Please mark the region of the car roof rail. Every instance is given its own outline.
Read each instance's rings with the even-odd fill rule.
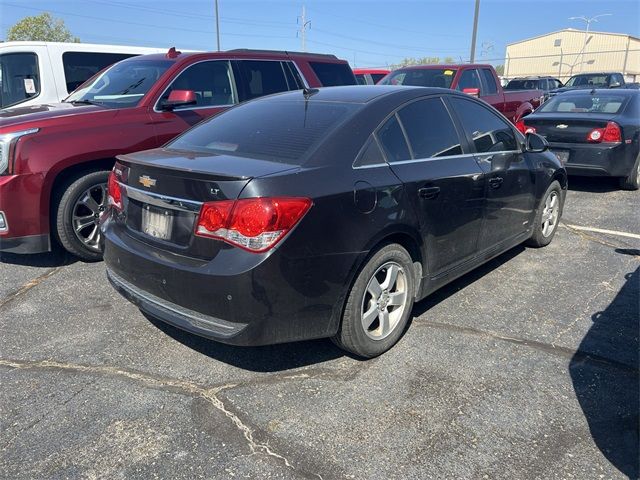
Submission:
[[[327,54],[307,52],[294,51],[278,50],[256,49],[239,48],[237,49],[228,50],[227,52],[244,53],[254,53],[277,54],[284,54],[288,55],[293,54],[293,55],[312,56],[322,57],[326,58],[337,59],[335,55],[331,54]]]

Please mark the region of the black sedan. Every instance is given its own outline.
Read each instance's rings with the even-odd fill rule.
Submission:
[[[595,89],[567,92],[554,97],[521,121],[517,128],[524,132],[535,132],[547,138],[552,150],[564,164],[569,174],[588,176],[610,176],[619,177],[621,187],[625,189],[636,190],[640,187],[640,90]]]
[[[344,349],[364,357],[378,356],[395,344],[406,328],[414,302],[501,253],[523,242],[538,247],[550,243],[558,226],[567,185],[566,172],[539,135],[522,136],[503,116],[481,101],[451,90],[390,86],[310,89],[262,98],[234,108],[196,126],[164,147],[119,157],[109,180],[109,209],[102,219],[108,277],[115,288],[149,315],[199,335],[235,345],[258,345],[330,336]]]

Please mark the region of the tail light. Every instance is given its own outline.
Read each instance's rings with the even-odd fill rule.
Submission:
[[[609,121],[605,128],[598,128],[594,129],[588,133],[586,140],[591,143],[598,143],[602,142],[613,143],[618,143],[622,141],[622,136],[621,131],[619,125],[614,122]]]
[[[531,133],[536,133],[536,131],[535,127],[527,126],[523,118],[516,123],[516,127],[520,132],[524,134]]]
[[[122,211],[122,194],[120,185],[118,182],[114,171],[111,171],[108,178],[107,188],[108,198],[108,205],[114,207],[117,211]]]
[[[199,236],[219,239],[252,252],[264,252],[272,248],[297,224],[313,204],[309,198],[278,197],[269,198],[254,198],[231,201],[216,201],[203,204],[194,233]]]

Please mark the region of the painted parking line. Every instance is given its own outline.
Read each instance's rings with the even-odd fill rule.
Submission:
[[[632,233],[619,231],[603,229],[593,227],[589,227],[569,224],[562,224],[567,228],[576,230],[592,232],[624,237],[636,239],[640,239],[640,234],[636,234]]]

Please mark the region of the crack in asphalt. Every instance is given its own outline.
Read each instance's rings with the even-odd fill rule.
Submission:
[[[221,391],[241,386],[241,383],[229,383],[212,387],[206,387],[190,381],[171,378],[161,377],[110,366],[93,366],[60,362],[50,360],[36,361],[29,361],[0,359],[0,366],[16,369],[53,370],[58,370],[122,378],[135,381],[151,388],[170,391],[181,394],[205,399],[209,404],[222,413],[231,421],[244,437],[252,454],[261,453],[274,458],[299,474],[318,477],[318,474],[303,471],[297,468],[284,456],[276,452],[266,443],[261,443],[254,438],[253,430],[241,420],[239,416],[230,410],[218,396]],[[310,378],[308,374],[278,375],[280,381],[293,379]]]
[[[1,309],[14,300],[40,284],[46,280],[50,277],[59,272],[63,267],[61,266],[46,271],[42,274],[35,278],[22,285],[19,289],[12,293],[1,301],[0,302],[0,309]]]
[[[513,344],[525,346],[554,355],[570,359],[575,357],[578,361],[591,361],[607,367],[611,367],[636,376],[640,371],[639,369],[625,363],[614,360],[595,354],[560,346],[537,341],[502,335],[495,332],[488,331],[467,327],[431,321],[417,323],[420,326],[424,326],[447,331],[452,331],[462,333],[508,342]]]

